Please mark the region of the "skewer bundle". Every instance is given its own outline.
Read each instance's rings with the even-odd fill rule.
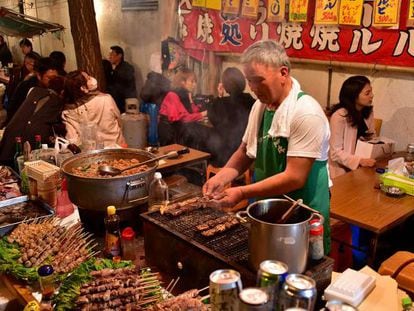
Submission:
[[[76,303],[78,308],[85,311],[90,310],[141,310],[147,305],[159,301],[161,297],[160,287],[160,283],[158,279],[158,273],[150,273],[140,274],[139,269],[127,267],[128,268],[110,269],[105,269],[91,272],[90,275],[93,276],[93,280],[81,286],[79,296]]]
[[[16,242],[20,246],[21,256],[17,261],[22,264],[27,268],[38,267],[47,262],[51,264],[57,273],[66,273],[71,271],[89,258],[95,254],[89,250],[94,248],[96,244],[91,245],[93,242],[91,234],[84,233],[80,223],[75,224],[67,228],[59,225],[59,219],[55,218],[49,219],[20,223],[7,238],[8,242],[12,243]]]

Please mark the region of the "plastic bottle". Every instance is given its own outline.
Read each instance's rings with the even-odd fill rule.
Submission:
[[[116,214],[116,210],[115,206],[107,206],[107,215],[104,220],[106,232],[105,233],[105,248],[104,252],[106,257],[113,259],[116,257],[120,257],[121,253],[121,241],[119,224],[120,220],[119,216]]]
[[[148,201],[149,211],[157,211],[161,209],[159,208],[166,206],[168,203],[169,198],[168,195],[168,185],[163,181],[162,176],[160,172],[156,172],[154,175],[154,178],[150,185],[149,192],[149,196]]]
[[[67,182],[65,178],[63,178],[61,186],[61,190],[57,198],[57,200],[56,213],[58,217],[62,218],[66,217],[70,215],[74,212],[74,208],[72,202],[70,201],[67,189]]]
[[[121,236],[122,240],[122,255],[123,259],[128,260],[134,261],[136,257],[135,254],[136,250],[135,239],[135,234],[134,230],[130,227],[126,227],[122,232]]]
[[[318,220],[315,219],[310,222],[310,227],[309,248],[309,255],[312,260],[318,260],[322,259],[324,255],[323,234],[323,224]]]

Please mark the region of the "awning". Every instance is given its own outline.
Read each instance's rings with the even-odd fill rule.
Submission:
[[[0,33],[6,34],[8,36],[29,37],[33,37],[35,35],[41,35],[47,32],[54,32],[61,31],[65,28],[61,25],[56,23],[51,23],[34,17],[19,13],[10,9],[1,6],[0,11]]]

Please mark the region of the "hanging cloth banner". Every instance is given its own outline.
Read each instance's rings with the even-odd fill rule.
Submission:
[[[373,16],[373,1],[365,1],[363,7],[363,23],[359,26],[346,26],[336,25],[326,26],[314,24],[315,2],[309,1],[308,19],[307,23],[275,22],[270,22],[266,20],[268,5],[261,0],[258,19],[253,20],[236,16],[225,16],[218,11],[194,8],[188,0],[180,0],[180,30],[182,45],[188,53],[201,55],[200,60],[204,57],[206,51],[212,51],[220,53],[241,53],[254,42],[265,39],[275,40],[284,46],[289,56],[294,58],[340,62],[368,63],[382,65],[409,67],[414,68],[414,29],[405,27],[408,11],[408,1],[401,2],[400,29],[376,28],[372,26]],[[291,5],[295,0],[290,0]]]
[[[290,0],[289,9],[289,21],[292,22],[299,23],[303,23],[307,21],[308,9],[308,0]]]
[[[361,25],[361,21],[363,10],[363,0],[341,0],[339,10],[339,24],[344,25],[359,26]]]
[[[223,14],[236,15],[240,14],[239,13],[240,5],[240,1],[242,0],[223,0],[223,8],[222,10]]]
[[[400,8],[400,0],[374,0],[374,16],[373,27],[398,27],[399,16]]]
[[[259,1],[260,0],[243,0],[241,11],[241,16],[248,18],[256,19],[258,15]]]
[[[285,11],[286,5],[285,0],[268,0],[267,9],[268,16],[267,17],[267,21],[272,22],[280,22],[285,20]]]
[[[414,25],[414,0],[409,0],[408,9],[407,23],[407,27],[413,27]]]
[[[339,1],[337,0],[316,0],[315,13],[315,17],[314,24],[327,25],[333,25],[338,24],[338,17]]]

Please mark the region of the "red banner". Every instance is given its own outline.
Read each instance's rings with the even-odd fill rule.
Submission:
[[[399,29],[372,28],[373,12],[372,1],[364,3],[364,9],[361,27],[313,25],[315,6],[315,1],[309,1],[307,23],[267,22],[267,4],[260,0],[259,15],[256,21],[235,16],[225,16],[218,11],[193,8],[190,0],[180,0],[179,5],[180,19],[180,33],[184,48],[189,49],[241,53],[254,42],[263,39],[274,39],[285,47],[289,56],[291,57],[333,61],[370,63],[388,65],[414,67],[414,29],[406,28],[408,6],[406,1],[402,1],[400,17]]]

